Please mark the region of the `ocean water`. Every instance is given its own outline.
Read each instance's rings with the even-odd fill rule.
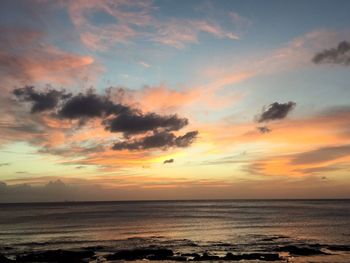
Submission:
[[[264,200],[258,201],[228,200],[212,201],[163,201],[117,202],[87,202],[35,204],[0,204],[0,253],[11,256],[28,251],[40,251],[54,249],[71,249],[98,246],[106,246],[104,252],[127,248],[155,246],[169,248],[176,252],[200,252],[208,251],[216,255],[221,255],[227,252],[237,253],[263,251],[271,251],[276,247],[289,244],[304,245],[343,245],[350,246],[350,200]],[[286,261],[295,262],[350,262],[350,251],[328,251],[330,255],[306,256],[290,256],[286,254]]]

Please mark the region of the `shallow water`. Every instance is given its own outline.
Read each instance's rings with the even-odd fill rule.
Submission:
[[[228,252],[238,252],[271,251],[274,247],[287,244],[335,244],[350,245],[350,200],[250,201],[223,200],[219,201],[171,201],[62,203],[50,204],[0,204],[0,252],[9,256],[25,251],[55,249],[69,249],[100,245],[107,246],[111,252],[122,248],[145,247],[152,245],[170,248],[175,251],[188,252],[200,252],[207,251],[220,255]],[[301,257],[288,257],[287,260],[295,262],[350,262],[350,256],[348,252],[336,251],[329,255]]]

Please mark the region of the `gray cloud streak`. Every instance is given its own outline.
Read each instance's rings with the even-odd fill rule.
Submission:
[[[312,62],[316,64],[337,64],[341,65],[348,66],[350,65],[350,43],[347,41],[343,41],[339,43],[337,47],[329,49],[324,50],[318,53],[312,58]]]
[[[283,119],[295,108],[296,104],[296,103],[291,101],[286,103],[281,103],[275,102],[271,104],[267,107],[264,107],[261,114],[256,117],[257,121],[257,122],[261,123],[262,122],[268,122],[270,121]]]

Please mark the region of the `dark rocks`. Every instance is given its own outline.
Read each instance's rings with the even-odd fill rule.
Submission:
[[[10,263],[15,261],[9,259],[3,255],[0,254],[0,263]]]
[[[302,256],[321,255],[326,255],[328,254],[322,251],[318,248],[314,247],[310,247],[306,246],[301,247],[293,245],[288,245],[286,246],[278,247],[274,249],[274,251],[281,252],[289,252],[290,255],[297,256]]]
[[[271,261],[276,261],[281,259],[278,253],[268,253],[264,254],[261,254],[260,256],[260,260]]]
[[[272,261],[276,261],[281,259],[278,253],[253,253],[237,254],[235,255],[231,253],[227,253],[225,257],[221,259],[234,261],[247,260],[255,260]]]
[[[14,248],[7,246],[0,246],[0,250],[7,250],[5,251],[9,250],[13,250]]]
[[[83,247],[82,249],[87,250],[97,251],[105,249],[106,247],[98,245],[96,246]]]
[[[350,245],[328,245],[326,248],[329,250],[334,251],[350,251]]]
[[[151,260],[162,260],[179,261],[187,261],[187,257],[179,256],[172,256],[162,257],[154,255],[149,255],[151,256],[147,256],[146,259]]]
[[[177,261],[187,261],[187,257],[181,256],[172,256],[171,258],[170,256],[170,260]]]
[[[134,260],[143,259],[162,260],[166,260],[173,256],[174,254],[172,250],[163,248],[156,249],[150,248],[140,248],[142,249],[125,250],[121,250],[113,254],[107,255],[105,258],[108,260]]]
[[[256,261],[260,262],[265,261],[277,261],[286,260],[291,256],[331,255],[333,251],[350,251],[350,246],[338,244],[331,245],[315,243],[311,244],[296,243],[280,243],[264,250],[259,247],[251,246],[245,251],[251,251],[239,253],[238,250],[233,250],[235,253],[228,252],[233,245],[227,246],[224,245],[228,243],[217,243],[224,247],[214,248],[213,252],[218,254],[211,254],[210,251],[203,249],[204,253],[197,253],[193,250],[187,253],[175,252],[164,245],[158,246],[150,246],[133,249],[124,249],[117,251],[113,248],[108,246],[89,246],[78,249],[66,250],[51,250],[40,252],[28,252],[17,255],[16,260],[12,260],[4,255],[0,254],[0,263],[23,262],[23,263],[36,262],[61,263],[80,263],[93,261],[95,262],[120,260],[123,261],[148,260],[155,261],[176,261],[180,262],[187,261],[207,262],[211,261],[214,262],[243,261],[245,262]],[[286,255],[282,257],[278,253],[283,251]],[[238,244],[237,249],[241,248]],[[223,255],[220,253],[228,253]],[[109,251],[111,253],[106,255]]]
[[[220,258],[219,256],[208,254],[210,253],[204,252],[202,256],[198,255],[198,256],[193,258],[194,261],[202,261],[219,260]]]
[[[226,260],[236,260],[237,255],[235,255],[229,252],[229,254],[228,252],[224,258]]]
[[[34,252],[17,256],[16,261],[19,262],[54,262],[58,263],[73,262],[84,262],[84,259],[87,259],[95,255],[93,251],[76,251],[54,250],[48,250],[50,251],[40,252]]]
[[[237,254],[227,253],[226,256],[222,257],[217,256],[208,254],[209,253],[205,253],[201,256],[197,256],[193,258],[193,261],[211,261],[215,260],[226,261],[231,261],[250,260],[271,261],[276,261],[281,260],[281,259],[278,253],[251,253]]]

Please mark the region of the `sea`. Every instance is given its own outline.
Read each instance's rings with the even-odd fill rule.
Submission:
[[[76,202],[20,204],[0,204],[0,253],[12,258],[21,253],[59,249],[75,249],[99,247],[101,255],[124,249],[159,247],[172,249],[176,253],[209,253],[213,255],[223,255],[228,252],[236,253],[269,252],[278,250],[283,258],[282,262],[350,262],[350,200],[197,200],[193,201],[128,201],[106,202]],[[325,253],[306,255],[297,255],[277,249],[284,246],[294,246],[316,248]],[[335,245],[342,249],[328,249]]]

